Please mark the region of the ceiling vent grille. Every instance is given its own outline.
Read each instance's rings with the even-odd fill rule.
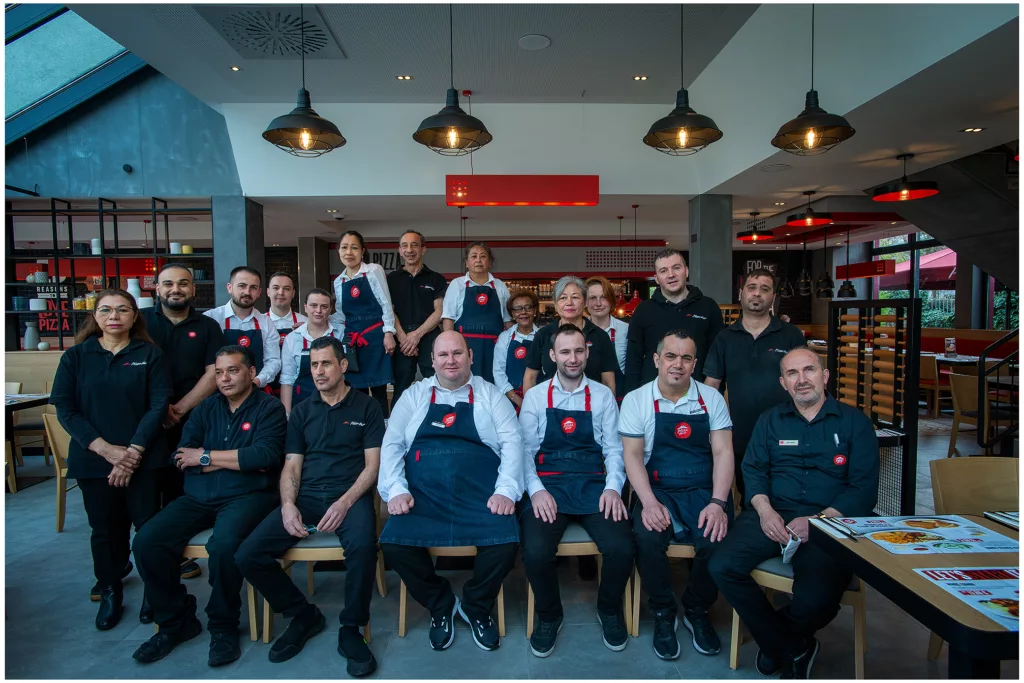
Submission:
[[[653,270],[654,264],[654,255],[659,250],[651,248],[641,248],[634,251],[633,246],[624,246],[621,251],[617,248],[604,250],[592,249],[585,250],[585,268],[590,269],[624,269],[633,271],[640,270]]]
[[[301,16],[298,5],[282,6],[221,6],[199,5],[194,8],[228,43],[242,57],[248,59],[299,59],[302,53],[303,30],[306,59],[322,58],[345,59],[346,56],[317,8],[313,5],[305,6]]]

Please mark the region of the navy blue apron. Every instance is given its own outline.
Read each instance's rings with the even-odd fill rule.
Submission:
[[[585,386],[585,410],[566,410],[553,408],[553,393],[554,383],[549,384],[545,435],[534,458],[538,475],[542,480],[545,488],[556,500],[558,512],[575,515],[598,514],[600,497],[605,489],[606,477],[603,452],[594,435],[590,388]],[[524,508],[530,506],[524,501]]]
[[[495,289],[487,285],[476,285],[467,279],[461,316],[455,323],[455,329],[463,335],[472,354],[472,374],[479,376],[493,384],[493,362],[494,346],[497,338],[504,329],[499,299]]]
[[[293,326],[287,326],[285,327],[279,327],[275,328],[279,335],[279,342],[282,349],[286,338],[293,330]],[[280,375],[269,384],[272,394],[279,397],[280,395]],[[297,323],[297,316],[293,310],[291,313],[293,323]]]
[[[509,383],[513,386],[513,390],[521,399],[523,396],[523,379],[526,367],[526,359],[532,340],[527,339],[516,341],[516,331],[513,331],[508,347],[506,357],[506,376]],[[521,406],[514,405],[518,414]]]
[[[359,372],[346,373],[345,380],[351,386],[359,389],[386,385],[393,381],[391,360],[384,348],[383,310],[373,293],[368,280],[365,276],[343,281],[341,305],[345,317],[350,346],[355,349],[358,356]]]
[[[618,360],[617,349],[615,352],[616,361],[614,374],[615,378],[615,387],[616,401],[620,406],[625,394],[625,380],[624,375],[619,366]],[[616,328],[609,326],[608,332],[614,351],[616,340]]]
[[[316,386],[311,373],[309,341],[303,336],[303,345],[300,355],[299,373],[293,387],[292,400],[292,408],[298,403],[312,396],[317,391]],[[334,332],[333,328],[329,334],[333,337]]]
[[[486,546],[519,542],[519,527],[515,515],[495,515],[486,506],[493,493],[501,459],[480,439],[473,416],[473,389],[469,388],[469,402],[459,402],[454,406],[436,403],[436,389],[432,389],[430,406],[405,457],[405,476],[415,503],[408,514],[389,516],[379,542],[420,547]]]
[[[224,322],[224,336],[226,345],[237,345],[247,349],[252,354],[253,364],[258,375],[262,370],[264,362],[264,345],[258,317],[253,319],[256,328],[252,330],[230,330],[230,319],[226,318]]]

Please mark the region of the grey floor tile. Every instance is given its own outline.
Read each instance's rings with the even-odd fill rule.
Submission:
[[[527,662],[527,644],[522,631],[508,632],[497,651],[484,651],[477,647],[466,624],[459,619],[456,623],[456,636],[453,645],[447,650],[438,653],[430,648],[427,628],[409,630],[405,638],[392,637],[380,673],[380,678],[391,679],[524,679],[529,677]]]
[[[613,652],[603,645],[601,627],[596,624],[565,625],[558,636],[555,649],[548,658],[539,658],[528,653],[529,674],[531,679],[592,679],[615,678],[652,679],[678,679],[680,675],[674,663],[657,658],[650,644],[650,632],[638,639],[629,638],[626,648],[619,652]],[[524,633],[517,637],[526,644]]]
[[[272,644],[265,644],[261,641],[252,645],[228,674],[228,678],[237,679],[283,678],[296,679],[347,679],[346,660],[338,654],[337,645],[338,626],[336,621],[328,620],[328,628],[308,641],[300,654],[287,662],[278,664],[270,663],[267,657]],[[379,678],[380,665],[388,648],[392,632],[380,630],[374,632],[369,646],[378,662],[378,672],[368,678]]]

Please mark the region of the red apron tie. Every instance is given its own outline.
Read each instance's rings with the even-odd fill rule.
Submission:
[[[384,323],[381,321],[365,329],[361,332],[350,332],[350,345],[354,347],[364,347],[369,345],[369,341],[365,339],[364,335],[369,332],[370,332],[379,327],[382,327]]]

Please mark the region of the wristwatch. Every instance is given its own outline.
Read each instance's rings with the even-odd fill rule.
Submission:
[[[211,463],[210,452],[212,452],[208,449],[203,452],[199,459],[200,466],[209,466]]]
[[[723,511],[727,511],[727,502],[723,500],[712,497],[710,499],[710,503],[716,504],[722,507]]]

